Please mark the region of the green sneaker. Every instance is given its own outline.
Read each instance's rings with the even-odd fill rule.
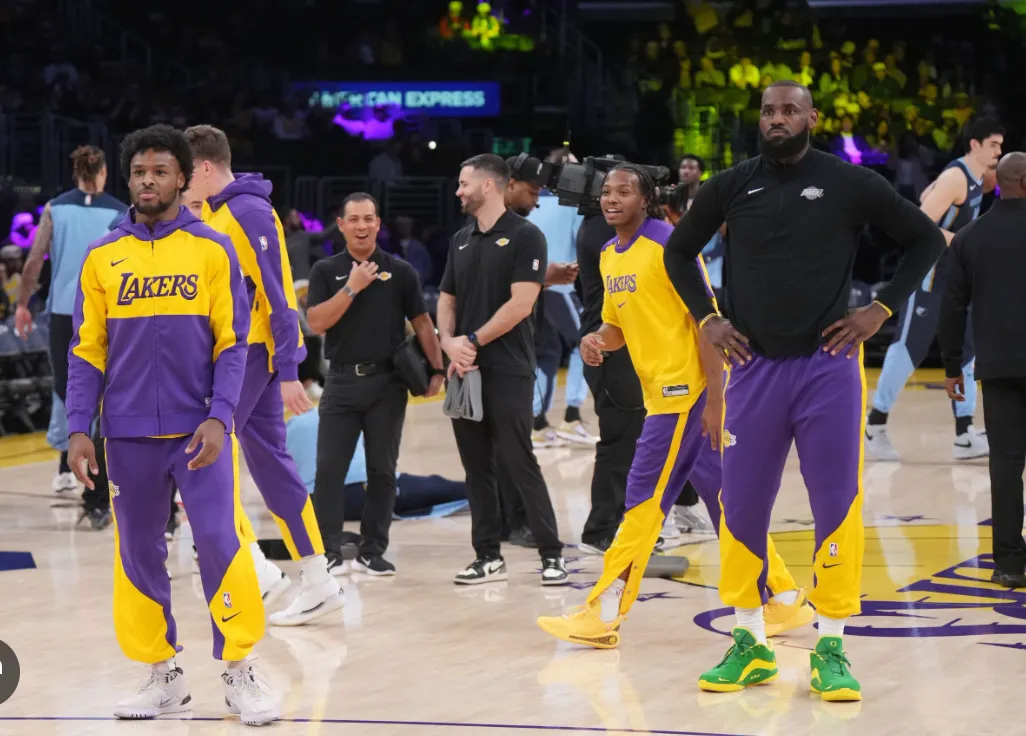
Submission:
[[[748,686],[762,684],[775,678],[778,673],[774,652],[768,645],[758,644],[751,632],[743,628],[734,628],[732,632],[734,643],[727,652],[720,664],[699,676],[699,689],[714,692],[731,692],[741,690]]]
[[[851,674],[849,670],[850,663],[844,653],[841,637],[825,636],[819,639],[815,651],[810,653],[811,685],[812,692],[819,693],[823,701],[858,701],[862,699],[860,684]]]

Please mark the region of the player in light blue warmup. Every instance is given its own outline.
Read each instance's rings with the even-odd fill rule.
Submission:
[[[583,364],[578,347],[582,308],[573,283],[546,286],[538,303],[538,317],[536,385],[533,412],[535,417],[532,438],[533,447],[538,448],[560,446],[569,442],[591,446],[598,442],[581,421],[580,408],[588,397],[588,388],[584,379]],[[575,208],[559,205],[557,196],[548,190],[541,190],[536,208],[525,216],[543,232],[548,246],[548,264],[576,262],[576,236],[583,218]],[[562,424],[556,430],[548,424],[546,413],[551,409],[559,363],[565,349],[570,349],[565,398],[566,408]],[[564,147],[555,151],[547,159],[551,162],[573,160]]]
[[[887,350],[865,431],[865,447],[868,458],[885,461],[899,461],[900,456],[891,443],[887,430],[888,415],[909,378],[926,357],[935,337],[939,318],[942,289],[938,288],[945,271],[946,252],[900,311],[894,341]],[[968,123],[965,129],[967,154],[951,162],[932,185],[922,193],[921,209],[937,222],[949,244],[957,231],[977,218],[985,191],[984,177],[995,170],[1000,159],[1004,128],[995,119],[982,117]],[[985,434],[972,426],[978,389],[974,376],[975,353],[970,329],[967,333],[964,354],[965,402],[952,402],[955,419],[955,439],[953,445],[953,457],[958,461],[988,456],[990,447]]]

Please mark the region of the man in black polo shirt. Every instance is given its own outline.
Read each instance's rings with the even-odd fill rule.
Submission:
[[[472,539],[477,557],[473,563],[455,576],[456,584],[473,584],[505,579],[508,573],[500,552],[501,512],[496,476],[497,461],[522,496],[530,527],[542,558],[542,584],[563,586],[568,580],[552,504],[531,444],[535,367],[533,311],[547,272],[546,243],[539,229],[507,208],[503,199],[509,176],[505,160],[489,153],[466,160],[461,168],[458,193],[464,212],[474,219],[452,237],[437,310],[442,347],[451,359],[450,371],[463,374],[480,369],[484,420],[453,419],[454,432],[467,479],[467,492],[472,514]]]
[[[326,333],[325,352],[331,365],[319,406],[320,419],[313,500],[330,568],[342,568],[341,537],[344,517],[344,484],[361,430],[364,435],[367,466],[367,499],[361,522],[362,543],[352,568],[373,575],[394,575],[395,567],[384,558],[395,501],[397,462],[409,391],[392,368],[392,356],[405,338],[405,323],[408,318],[427,357],[438,373],[432,378],[428,396],[439,393],[442,383],[442,355],[432,321],[427,313],[417,272],[407,263],[375,247],[380,224],[376,201],[369,194],[357,193],[345,198],[337,221],[346,241],[346,251],[315,264],[309,277],[307,320],[312,332]]]

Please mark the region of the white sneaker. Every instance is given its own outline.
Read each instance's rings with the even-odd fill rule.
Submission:
[[[967,432],[957,436],[953,445],[953,455],[955,460],[966,460],[986,457],[989,456],[989,443],[985,432],[979,432],[974,426],[970,425],[967,430]]]
[[[173,659],[151,666],[148,678],[137,690],[135,694],[119,702],[114,708],[114,717],[121,719],[152,719],[160,715],[183,712],[191,710],[191,696],[182,669],[176,666]]]
[[[300,626],[328,615],[343,608],[344,598],[339,584],[335,577],[327,574],[320,582],[312,583],[304,571],[300,571],[300,591],[288,607],[271,615],[268,620],[272,626]]]
[[[76,491],[78,487],[77,482],[73,473],[69,472],[62,473],[58,472],[55,476],[51,484],[51,491],[60,496]]]
[[[865,431],[865,451],[873,460],[895,462],[900,461],[900,455],[893,447],[890,441],[886,425],[871,425],[867,423]]]
[[[704,504],[701,503],[689,506],[675,506],[673,510],[675,523],[682,532],[696,534],[715,534],[716,530],[713,525]]]
[[[671,507],[671,508],[665,519],[663,528],[660,535],[665,539],[676,539],[682,536],[681,532],[676,523],[675,522],[675,507]]]
[[[542,430],[536,430],[532,432],[532,443],[533,449],[540,449],[560,447],[566,446],[567,441],[558,436],[557,432],[553,428],[549,427]]]
[[[580,420],[570,422],[564,422],[557,431],[556,435],[560,438],[574,444],[593,446],[599,442],[599,438],[591,434]]]
[[[265,608],[269,607],[281,597],[291,587],[291,580],[279,567],[269,560],[255,560],[258,580],[263,601]]]
[[[258,676],[253,666],[253,660],[248,658],[229,667],[222,675],[226,703],[231,713],[239,715],[244,724],[254,726],[264,725],[280,719],[280,709],[270,685]]]

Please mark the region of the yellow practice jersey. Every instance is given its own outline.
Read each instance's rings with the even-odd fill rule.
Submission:
[[[248,344],[265,344],[270,357],[269,371],[278,371],[283,381],[298,381],[298,365],[305,359],[306,352],[300,327],[296,296],[281,223],[270,202],[271,183],[258,174],[243,174],[203,204],[203,221],[217,231],[228,235],[234,245],[250,291],[251,309],[251,323]]]
[[[660,220],[650,218],[645,221],[632,240],[620,245],[615,238],[604,246],[600,258],[600,270],[605,286],[602,314],[603,322],[620,328],[642,386],[648,414],[684,413],[688,411],[705,389],[706,381],[698,345],[698,327],[670,281],[664,265],[663,250],[673,228]],[[706,274],[707,288],[713,293]],[[698,259],[704,275],[704,264]]]

